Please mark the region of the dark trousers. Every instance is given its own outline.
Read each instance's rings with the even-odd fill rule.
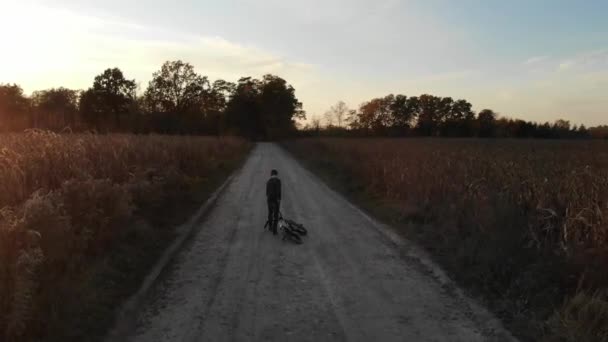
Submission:
[[[270,226],[271,232],[272,230],[275,234],[277,231],[278,219],[280,207],[280,202],[277,200],[268,200],[268,222]]]

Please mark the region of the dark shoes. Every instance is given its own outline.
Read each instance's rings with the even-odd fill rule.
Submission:
[[[277,227],[270,223],[270,221],[271,220],[267,221],[265,228],[268,227],[268,230],[272,232],[274,236],[275,235],[278,235]]]

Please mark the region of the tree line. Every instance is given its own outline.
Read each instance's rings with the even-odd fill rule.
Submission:
[[[15,131],[32,128],[60,131],[68,129],[74,131],[118,132],[184,134],[230,134],[241,135],[251,139],[275,139],[295,134],[296,120],[305,118],[305,114],[295,94],[295,89],[283,79],[274,75],[266,75],[259,79],[248,77],[241,78],[235,83],[222,80],[210,81],[208,77],[197,74],[191,64],[180,61],[166,61],[154,75],[143,93],[139,95],[136,81],[127,78],[119,68],[109,68],[94,78],[92,86],[84,91],[61,87],[33,92],[31,96],[26,96],[21,87],[15,84],[0,84],[0,132]]]
[[[450,137],[491,137],[516,138],[608,138],[608,126],[602,126],[587,128],[583,125],[571,125],[570,121],[559,119],[552,123],[539,123],[501,117],[491,109],[484,109],[477,113],[472,110],[472,104],[462,99],[455,100],[450,97],[442,97],[426,94],[418,96],[395,95],[391,94],[384,97],[375,98],[360,105],[358,109],[350,109],[342,100],[333,106],[324,114],[325,125],[321,125],[321,117],[315,116],[303,129],[303,135],[378,136],[427,136]]]
[[[191,64],[179,60],[166,62],[154,73],[145,90],[139,94],[136,81],[127,78],[119,68],[109,68],[94,78],[92,86],[85,90],[58,88],[35,91],[28,97],[17,84],[0,84],[0,132],[37,128],[58,131],[79,131],[181,134],[234,134],[257,140],[282,138],[297,134],[296,121],[305,119],[305,114],[292,86],[278,76],[266,75],[261,78],[243,77],[235,83],[219,79],[212,82],[208,77],[197,74]],[[501,117],[488,108],[475,113],[467,100],[429,95],[411,96],[391,94],[364,102],[356,109],[350,109],[342,100],[325,112],[326,125],[321,125],[320,117],[315,117],[299,131],[303,135],[486,137],[548,138],[608,138],[608,126],[591,127],[571,125],[569,121],[559,120],[552,123],[540,123]]]

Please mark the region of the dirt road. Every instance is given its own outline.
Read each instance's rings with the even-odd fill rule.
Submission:
[[[138,341],[507,341],[512,339],[489,314],[461,295],[416,248],[392,235],[389,229],[369,218],[299,165],[291,156],[274,144],[259,144],[222,195],[193,238],[175,259],[161,281],[156,284],[140,313],[129,340]],[[310,232],[303,245],[292,245],[262,229],[266,219],[265,182],[272,168],[278,169],[283,182],[282,214],[305,224]]]

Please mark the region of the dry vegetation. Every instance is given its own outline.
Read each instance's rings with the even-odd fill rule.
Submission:
[[[608,143],[600,141],[525,141],[491,140],[392,139],[304,139],[289,143],[285,146],[343,190],[350,193],[369,208],[401,228],[404,234],[426,247],[462,285],[481,295],[495,311],[524,340],[581,341],[608,341],[608,274],[604,271],[608,261]]]
[[[173,220],[183,219],[239,162],[249,149],[249,143],[234,138],[177,137],[118,135],[58,135],[44,132],[32,131],[27,133],[0,135],[0,341],[48,340],[79,340],[92,329],[102,333],[116,304],[125,297],[172,235]]]

